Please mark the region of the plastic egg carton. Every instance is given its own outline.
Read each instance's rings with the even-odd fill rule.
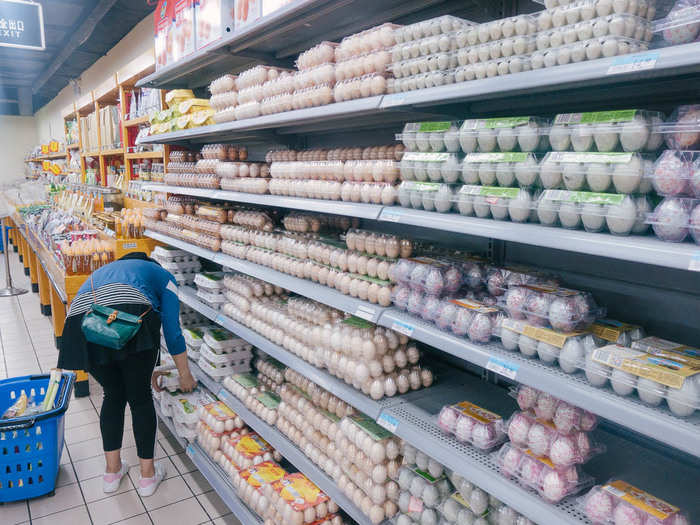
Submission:
[[[671,504],[622,480],[614,479],[603,485],[596,485],[588,493],[577,500],[578,509],[595,525],[610,525],[626,523],[643,523],[651,525],[690,525],[690,520],[682,510]]]
[[[238,105],[243,105],[252,102],[260,102],[264,98],[263,89],[263,85],[255,85],[239,91],[238,94]]]
[[[515,398],[520,409],[527,412],[528,417],[533,414],[542,421],[552,422],[557,431],[562,435],[570,435],[581,431],[589,432],[596,428],[598,423],[597,416],[587,411],[569,404],[547,393],[525,385],[520,385],[510,389],[511,396]],[[518,428],[521,438],[524,433],[522,428]],[[526,444],[526,440],[520,438],[521,444]],[[531,419],[526,424],[532,425]]]
[[[237,179],[222,179],[221,186],[221,190],[234,191],[243,193],[262,194],[268,194],[268,179],[252,178],[239,178]]]
[[[565,373],[572,374],[583,368],[586,353],[597,346],[591,333],[569,333],[559,332],[546,328],[531,325],[522,320],[503,319],[501,323],[499,337],[504,348],[511,351],[518,351],[524,356],[530,358],[538,357],[542,362],[552,365],[557,364]],[[509,308],[509,300],[514,301],[513,297],[519,295],[506,293],[505,308]]]
[[[700,151],[674,150],[665,150],[655,162],[651,178],[654,189],[658,194],[668,197],[691,197],[700,198]]]
[[[405,43],[425,38],[439,36],[452,33],[458,30],[473,27],[475,23],[450,15],[444,15],[442,16],[425,20],[404,26],[398,27],[394,30],[394,37],[397,44]]]
[[[269,66],[259,65],[242,72],[236,77],[236,88],[239,92],[247,88],[257,85],[262,85],[267,81],[276,79],[281,73],[289,71],[285,69]]]
[[[577,22],[581,20],[585,21],[614,14],[629,14],[654,20],[656,12],[656,0],[644,0],[638,1],[620,0],[613,2],[609,0],[535,0],[539,3],[544,4],[547,9],[537,15],[538,28],[545,29],[552,27],[559,27]]]
[[[665,400],[672,413],[679,417],[688,417],[700,408],[700,377],[697,373],[697,350],[677,344],[659,344],[655,342],[653,346],[645,346],[643,340],[634,343],[632,348],[613,344],[594,349],[587,354],[585,364],[586,377],[593,386],[604,387],[609,383],[618,395],[628,396],[634,393],[646,404],[657,407]],[[660,359],[676,362],[676,367],[673,371],[658,363]]]
[[[458,61],[459,67],[454,70],[455,82],[461,82],[489,78],[528,71],[533,69],[531,62],[531,55],[516,55],[490,60],[486,62],[478,62],[474,64],[462,64],[463,60],[459,60],[461,58],[458,54]]]
[[[221,400],[201,406],[197,411],[198,417],[217,433],[240,431],[244,426],[242,420],[226,405]]]
[[[676,45],[688,43],[694,41],[700,32],[700,9],[696,3],[691,0],[680,0],[675,3],[673,7],[665,17],[655,21],[653,28],[654,33],[660,33],[664,41],[668,45]]]
[[[621,149],[627,152],[655,152],[663,145],[664,137],[670,127],[664,123],[664,115],[659,112],[640,110],[623,110],[621,111],[560,114],[556,116],[549,132],[549,140],[554,151],[562,151],[571,150],[579,152],[597,151],[602,152],[613,152]]]
[[[292,89],[286,89],[282,92],[271,92],[269,96],[277,95],[286,92],[299,91],[311,87],[319,85],[331,85],[335,83],[336,79],[336,63],[328,62],[316,66],[310,69],[294,72],[292,79]]]
[[[250,366],[249,361],[246,360],[223,365],[209,362],[204,355],[201,354],[197,362],[204,372],[216,381],[222,381],[227,376],[236,373],[246,372],[250,370]],[[201,346],[200,348],[200,354],[201,352]]]
[[[414,290],[408,295],[407,310],[415,315],[420,315],[424,320],[435,323],[442,331],[450,331],[458,337],[464,337],[475,343],[487,343],[497,334],[498,320],[498,309],[471,298],[466,298],[450,300],[437,300],[431,296],[419,297]],[[416,312],[417,307],[421,310]]]
[[[236,437],[232,437],[222,441],[221,449],[231,460],[242,468],[248,468],[266,461],[273,461],[275,452],[273,448],[261,437],[257,434],[252,432]]]
[[[491,42],[513,37],[532,35],[537,31],[536,18],[532,15],[518,15],[518,16],[492,21],[463,29],[458,31],[457,39],[459,47],[472,46]]]
[[[208,454],[213,458],[216,452],[221,450],[222,443],[228,439],[231,433],[221,432],[216,432],[207,425],[207,424],[200,420],[197,424],[197,434],[196,439]]]
[[[202,273],[198,273],[195,277],[195,285],[203,290],[214,293],[223,289],[223,272],[206,272]]]
[[[333,102],[334,91],[332,84],[324,84],[315,86],[295,91],[292,96],[292,110],[301,109],[329,104]]]
[[[225,92],[214,95],[210,98],[210,104],[212,108],[217,112],[222,111],[229,107],[236,106],[239,102],[238,93],[235,91],[228,91],[230,92]]]
[[[233,108],[233,112],[235,116],[235,120],[242,120],[257,117],[261,115],[260,102],[255,101],[251,101],[243,104],[239,104]]]
[[[396,40],[394,32],[399,26],[395,24],[387,23],[383,24],[349,36],[345,37],[335,49],[335,63],[341,62],[349,58],[384,49],[388,49],[396,44]]]
[[[401,159],[402,165],[404,161],[419,162],[433,162],[445,160],[451,157],[446,156],[418,155],[418,153],[459,152],[459,121],[445,121],[443,122],[432,122],[410,123],[405,124],[402,133],[395,135],[396,140],[401,142],[406,149]]]
[[[302,473],[287,474],[281,479],[264,486],[263,490],[266,498],[271,506],[284,521],[280,522],[295,525],[311,524],[326,517],[329,513],[330,498],[315,485]]]
[[[413,251],[413,244],[411,240],[407,239],[402,239],[397,236],[389,234],[375,233],[367,230],[355,229],[351,229],[346,232],[345,239],[346,245],[349,250],[354,250],[372,255],[386,256],[393,259],[400,257],[405,258],[410,257]]]
[[[452,208],[456,186],[447,184],[428,182],[403,181],[398,189],[398,203],[403,207],[418,209],[423,209],[427,211],[436,211],[440,213],[448,213]]]
[[[204,344],[199,347],[201,357],[205,358],[211,363],[219,365],[230,365],[246,361],[250,361],[252,358],[252,353],[250,349],[242,349],[225,353],[217,353],[211,350],[208,345]]]
[[[183,250],[168,247],[156,246],[151,254],[154,259],[161,263],[185,263],[189,262],[193,263],[199,261],[198,257]]]
[[[216,95],[234,90],[235,90],[236,86],[236,76],[230,74],[226,74],[218,78],[211,82],[209,86],[209,90],[212,95]]]
[[[584,192],[572,192],[565,190],[547,190],[540,195],[535,204],[537,220],[544,225],[554,226],[559,225],[567,229],[578,229],[582,227],[588,232],[601,232],[607,229],[611,233],[615,235],[643,234],[647,232],[650,219],[651,202],[645,195],[633,196],[621,194],[611,194]]]
[[[578,465],[560,469],[555,468],[551,462],[545,458],[538,458],[528,451],[523,451],[507,442],[495,455],[495,461],[499,465],[501,473],[506,477],[516,479],[522,484],[537,491],[542,498],[551,503],[557,503],[569,496],[576,494],[593,485],[594,479],[589,475],[583,472]]]
[[[595,38],[546,50],[533,52],[530,56],[530,65],[533,70],[580,62],[629,54],[647,50],[649,46],[646,42],[623,37],[608,36],[610,37]]]
[[[199,299],[210,307],[218,310],[221,306],[226,300],[222,292],[209,292],[205,290],[198,289],[196,294]]]
[[[505,442],[505,435],[503,431],[503,420],[501,416],[466,401],[455,404],[443,406],[438,416],[438,425],[445,432],[453,436],[462,443],[468,443],[482,450],[489,450]]]
[[[458,66],[458,57],[456,52],[447,51],[416,58],[411,58],[392,63],[388,68],[393,74],[396,79],[400,79],[417,75],[421,73],[427,73],[452,70]]]
[[[645,42],[651,41],[652,35],[651,25],[649,21],[643,18],[627,14],[616,14],[597,18],[543,31],[536,34],[536,49],[541,52],[551,48],[558,48],[565,45],[597,38],[610,36],[627,38]]]
[[[387,81],[383,75],[376,73],[372,73],[363,76],[345,80],[336,83],[333,89],[333,95],[335,102],[339,102],[380,95],[386,93]],[[325,99],[325,92],[322,97]]]
[[[269,167],[266,163],[244,162],[219,162],[216,167],[216,174],[223,178],[228,178],[249,177],[254,178],[261,177],[265,177],[269,175]]]
[[[296,63],[297,69],[300,71],[305,71],[316,67],[322,64],[335,62],[335,50],[339,44],[334,42],[324,41],[299,54]]]
[[[455,74],[457,70],[452,70],[448,71],[437,71],[426,73],[422,73],[398,79],[387,79],[387,94],[411,91],[418,89],[423,89],[455,83]]]
[[[536,195],[532,190],[526,189],[496,187],[472,185],[465,185],[454,192],[453,201],[453,208],[462,215],[469,216],[475,216],[479,218],[492,218],[496,220],[510,220],[514,222],[537,222],[537,218],[533,204]]]
[[[180,423],[179,421],[173,421],[174,430],[176,434],[185,439],[191,442],[194,441],[197,436],[197,432],[196,425],[192,426]]]
[[[457,136],[457,143],[463,152],[469,154],[479,152],[483,153],[504,152],[534,152],[548,149],[549,145],[547,138],[549,127],[548,121],[539,117],[521,116],[523,117],[508,117],[476,120],[476,119],[465,120],[460,127]],[[506,156],[491,155],[493,156],[471,156],[467,162],[523,162],[531,158],[537,161],[537,157],[530,157],[522,155]]]
[[[546,460],[554,469],[559,470],[586,463],[593,457],[606,451],[604,445],[594,442],[586,431],[576,431],[570,430],[566,433],[561,433],[553,423],[536,417],[531,412],[515,412],[509,419],[505,426],[510,442],[511,448],[516,447],[526,454],[535,456],[541,460]],[[559,401],[549,395],[550,402],[546,404],[546,414],[551,415]],[[539,401],[535,408],[536,410],[541,406]]]
[[[233,485],[239,496],[247,505],[261,516],[265,515],[269,510],[269,504],[263,493],[263,487],[268,484],[283,478],[287,473],[283,468],[273,461],[266,461],[245,469],[240,469],[231,470],[229,474],[232,480]]]
[[[294,92],[290,92],[288,93],[284,93],[264,98],[260,103],[260,109],[261,115],[268,115],[294,110]]]
[[[349,80],[371,74],[376,74],[381,76],[385,76],[392,61],[391,54],[388,50],[380,50],[353,57],[335,64],[334,75],[332,79],[326,72],[320,72],[323,77],[329,78],[329,82]]]
[[[456,35],[455,31],[438,35],[433,35],[419,39],[396,44],[390,51],[392,64],[402,61],[432,55],[437,53],[455,51],[457,48]]]
[[[229,122],[237,120],[236,116],[235,105],[233,105],[216,111],[212,118],[217,123]]]
[[[493,60],[503,58],[523,57],[528,55],[536,50],[536,44],[534,36],[516,36],[516,37],[499,40],[466,48],[462,48],[457,51],[457,58],[459,66],[474,65],[481,63],[486,63]]]

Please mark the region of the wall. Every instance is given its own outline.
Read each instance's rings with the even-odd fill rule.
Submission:
[[[36,126],[36,121],[35,117],[13,116],[6,116],[0,115],[0,159],[2,163],[2,169],[0,169],[0,185],[7,183],[24,176],[24,158],[38,142],[38,138]]]
[[[125,66],[133,59],[153,49],[153,13],[138,24],[103,57],[81,74],[80,81],[80,93],[86,93],[94,89],[116,72]],[[38,141],[47,143],[51,138],[63,139],[63,112],[76,99],[81,95],[74,95],[73,86],[68,85],[53,99],[35,113]]]

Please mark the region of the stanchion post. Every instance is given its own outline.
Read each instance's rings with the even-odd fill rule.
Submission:
[[[21,295],[27,293],[27,289],[18,288],[14,287],[12,281],[10,270],[9,254],[7,236],[7,231],[5,225],[5,217],[0,218],[0,228],[2,229],[4,258],[5,262],[6,283],[6,287],[0,290],[0,297],[7,297]]]

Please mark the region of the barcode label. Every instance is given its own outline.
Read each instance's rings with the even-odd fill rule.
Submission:
[[[515,380],[519,366],[517,365],[495,357],[491,357],[486,365],[486,369],[508,378],[512,380]]]
[[[384,208],[380,213],[379,220],[396,223],[400,222],[401,216],[401,212],[397,210],[393,210]]]
[[[606,74],[609,75],[634,72],[653,69],[659,57],[659,52],[651,52],[649,53],[617,57],[608,69]]]

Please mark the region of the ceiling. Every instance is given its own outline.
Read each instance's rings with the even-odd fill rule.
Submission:
[[[138,23],[154,9],[154,5],[149,6],[147,0],[37,0],[42,4],[45,28],[46,51],[37,51],[0,47],[0,115],[30,115],[51,100],[62,89],[104,55]]]

